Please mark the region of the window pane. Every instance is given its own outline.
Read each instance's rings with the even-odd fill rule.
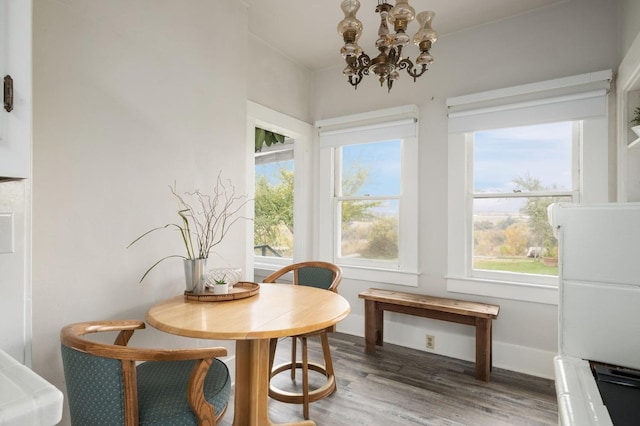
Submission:
[[[395,200],[351,200],[339,202],[339,209],[341,220],[340,257],[394,261],[398,260],[398,230],[399,202]]]
[[[256,255],[293,258],[293,213],[294,195],[293,191],[294,179],[294,159],[285,161],[277,161],[260,164],[255,166],[255,201],[254,244],[254,251]]]
[[[550,190],[568,191],[572,189],[572,166],[571,154],[573,124],[569,122],[474,132],[474,192],[512,192],[517,191],[526,192]]]
[[[556,202],[570,202],[570,197],[525,197],[519,198],[475,199],[473,205],[473,269],[502,271],[535,274],[557,275],[557,241],[553,236],[552,229],[548,222],[547,213],[547,205]]]
[[[337,193],[343,196],[380,196],[401,195],[401,140],[343,146],[342,153],[341,187]]]

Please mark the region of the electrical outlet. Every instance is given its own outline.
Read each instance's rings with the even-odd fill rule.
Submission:
[[[435,336],[431,335],[426,335],[426,348],[429,349],[435,349]]]

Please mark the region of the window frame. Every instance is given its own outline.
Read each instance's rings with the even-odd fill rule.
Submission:
[[[375,111],[316,122],[320,137],[319,158],[318,229],[319,233],[318,244],[320,258],[340,264],[345,278],[418,287],[418,267],[418,108],[414,105],[407,106]],[[389,262],[365,261],[347,265],[342,259],[337,258],[341,220],[337,216],[337,208],[338,198],[335,193],[336,181],[340,175],[338,159],[336,157],[336,148],[350,144],[382,142],[382,141],[401,140],[401,185],[398,238],[398,247],[399,255],[397,268],[389,267]],[[336,133],[342,142],[334,140]]]
[[[571,159],[571,175],[572,189],[563,191],[525,192],[517,194],[493,192],[475,192],[474,177],[474,152],[475,144],[473,131],[465,134],[467,177],[465,193],[469,199],[466,204],[470,209],[466,214],[466,221],[465,225],[468,229],[469,240],[466,247],[468,251],[466,258],[470,260],[467,265],[467,275],[471,278],[498,281],[509,281],[514,283],[544,285],[557,285],[558,276],[535,274],[529,274],[506,271],[497,271],[479,270],[473,268],[473,233],[474,229],[473,218],[473,203],[476,199],[503,198],[556,197],[571,197],[570,203],[579,203],[581,191],[580,184],[580,163],[581,153],[580,142],[582,138],[582,121],[572,121]]]
[[[270,146],[271,147],[264,146],[258,155],[256,152],[254,155],[254,186],[255,184],[255,168],[258,164],[257,159],[263,157],[275,156],[276,158],[272,161],[263,161],[260,163],[264,165],[266,164],[285,161],[293,161],[294,183],[294,193],[295,191],[295,169],[296,165],[295,160],[295,140],[287,137],[284,143]],[[254,256],[259,263],[278,264],[276,265],[292,263],[293,256],[291,257],[264,256],[255,254],[255,244],[254,247]],[[293,251],[295,254],[295,233],[294,231]],[[295,198],[294,200],[294,215],[295,213]],[[254,222],[254,235],[255,233],[255,220]],[[287,158],[277,158],[283,156]],[[255,218],[255,208],[254,210],[254,220]],[[255,195],[255,186],[253,192]]]
[[[565,121],[581,121],[582,130],[578,143],[580,148],[579,161],[579,171],[580,203],[601,203],[610,201],[609,168],[609,136],[608,95],[612,74],[611,69],[598,72],[512,87],[446,99],[449,110],[448,158],[448,239],[446,284],[449,292],[554,305],[558,304],[558,280],[554,277],[551,283],[541,282],[537,279],[516,282],[502,275],[477,277],[470,273],[472,236],[470,230],[472,208],[469,193],[470,170],[468,166],[468,148],[473,131]]]
[[[311,257],[313,249],[311,240],[312,230],[312,176],[310,175],[313,138],[313,126],[309,124],[251,101],[247,101],[247,131],[248,167],[247,187],[250,194],[255,194],[255,177],[254,142],[255,127],[261,127],[287,136],[293,139],[294,171],[294,191],[296,195],[294,201],[294,221],[295,225],[293,258],[283,258],[255,255],[250,257],[248,268],[261,276],[265,276],[293,262],[298,262]],[[253,250],[254,242],[254,221],[247,221],[247,243]],[[254,209],[250,208],[250,218],[254,218]]]

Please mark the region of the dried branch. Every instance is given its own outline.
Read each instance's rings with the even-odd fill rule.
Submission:
[[[239,215],[241,211],[250,200],[244,195],[236,195],[235,187],[230,181],[225,185],[219,172],[212,195],[203,194],[198,190],[179,194],[175,184],[169,187],[172,194],[176,197],[179,207],[178,214],[182,220],[182,226],[175,224],[169,224],[151,229],[134,240],[127,248],[152,232],[169,227],[176,227],[180,232],[188,256],[173,255],[162,258],[146,271],[140,282],[145,278],[150,271],[162,261],[172,257],[181,257],[185,259],[208,258],[212,249],[223,241],[231,227],[239,220],[248,218]]]

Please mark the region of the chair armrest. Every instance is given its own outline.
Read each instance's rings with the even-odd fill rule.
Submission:
[[[106,321],[77,323],[66,326],[62,329],[60,334],[62,344],[80,351],[108,358],[132,361],[162,361],[210,359],[227,355],[227,348],[221,347],[174,349],[130,347],[126,345],[134,331],[145,328],[144,322],[135,320],[122,320],[120,321]],[[82,336],[93,333],[120,331],[114,345],[106,344],[85,340]]]
[[[198,420],[198,425],[216,425],[215,407],[206,400],[203,392],[205,379],[209,369],[212,364],[212,359],[201,359],[196,362],[191,372],[187,392],[187,397],[190,408]]]

